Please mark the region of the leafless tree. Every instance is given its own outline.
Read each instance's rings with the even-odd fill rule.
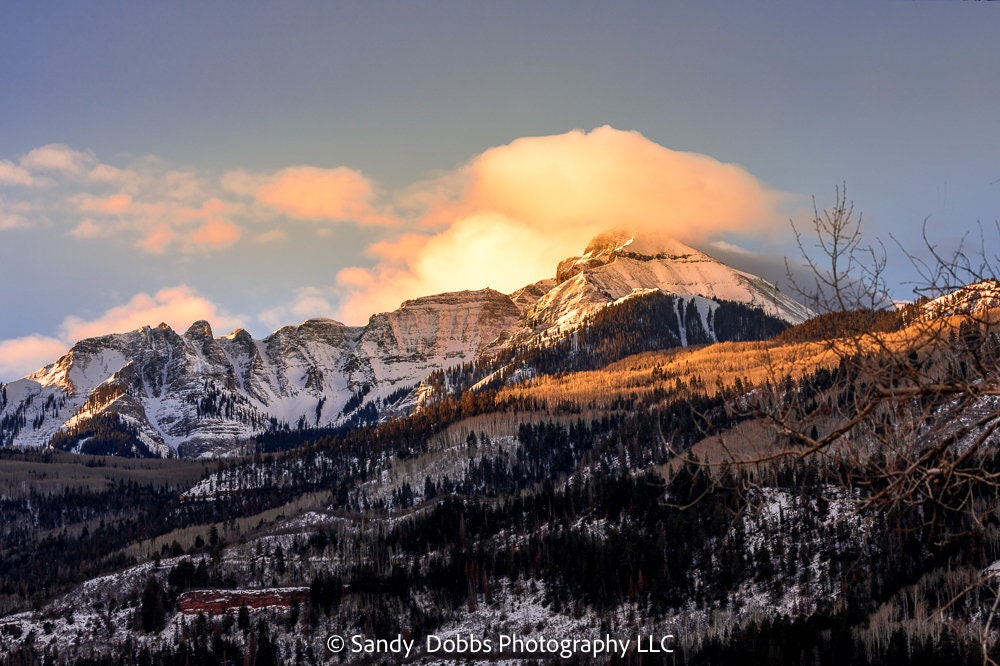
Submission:
[[[923,281],[914,291],[924,297],[900,309],[892,309],[885,281],[886,254],[883,245],[865,246],[861,216],[847,198],[845,186],[837,186],[834,205],[821,211],[814,201],[814,218],[806,230],[791,225],[810,277],[807,284],[797,283],[797,294],[822,315],[813,324],[833,355],[836,380],[831,388],[804,396],[784,388],[758,392],[745,409],[766,426],[774,440],[767,454],[741,455],[738,441],[728,443],[732,463],[757,465],[790,457],[825,457],[848,469],[842,483],[856,496],[858,513],[909,510],[924,520],[919,527],[937,543],[973,548],[1000,542],[998,499],[1000,492],[1000,458],[997,454],[1000,426],[1000,288],[982,228],[976,244],[967,239],[949,254],[933,243],[924,230],[922,253],[907,252]],[[989,570],[964,592],[979,591],[990,599],[980,616],[983,663],[995,664],[990,653],[996,638],[991,626],[997,610],[997,572]],[[941,609],[942,617],[954,602]]]
[[[805,284],[796,278],[787,257],[786,266],[789,279],[797,295],[818,313],[865,309],[873,310],[891,303],[883,275],[886,265],[886,253],[883,244],[864,246],[862,229],[863,214],[854,210],[854,202],[847,199],[847,189],[845,183],[835,187],[835,203],[821,212],[813,196],[813,218],[807,229],[800,229],[792,220],[791,225],[799,251],[805,261],[811,284]]]

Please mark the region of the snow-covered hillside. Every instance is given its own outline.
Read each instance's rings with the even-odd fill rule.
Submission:
[[[1000,284],[997,280],[989,279],[971,284],[932,300],[928,301],[921,306],[923,312],[926,316],[935,317],[958,315],[966,315],[981,316],[989,311],[1000,308]]]

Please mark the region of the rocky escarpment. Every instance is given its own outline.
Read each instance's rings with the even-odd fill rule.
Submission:
[[[397,311],[373,316],[366,327],[349,327],[331,319],[313,319],[277,330],[262,340],[255,340],[242,328],[217,339],[207,321],[195,322],[181,335],[164,324],[79,342],[58,361],[5,387],[6,399],[0,412],[0,439],[4,445],[49,445],[57,432],[77,450],[99,452],[95,422],[107,428],[106,416],[114,415],[114,426],[130,434],[137,448],[159,455],[219,455],[231,450],[234,443],[270,429],[307,428],[339,424],[366,406],[376,414],[410,393],[431,371],[471,360],[516,323],[521,313],[508,296],[489,289],[451,293],[408,301]]]

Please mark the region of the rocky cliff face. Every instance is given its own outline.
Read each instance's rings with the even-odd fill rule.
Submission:
[[[285,326],[262,340],[254,340],[244,329],[216,339],[208,322],[197,321],[181,336],[166,325],[80,341],[60,360],[5,387],[0,436],[4,445],[47,445],[57,431],[85,430],[86,424],[101,414],[115,413],[152,452],[162,455],[217,455],[227,452],[237,441],[272,428],[301,428],[336,425],[369,402],[383,408],[391,395],[410,391],[433,370],[471,360],[517,321],[520,313],[510,298],[491,289],[439,295],[405,302],[399,310],[373,316],[366,327],[349,327],[330,319],[311,319],[297,326]]]
[[[81,341],[56,362],[6,387],[0,397],[0,444],[45,446],[60,432],[60,442],[85,451],[103,416],[112,415],[150,454],[225,455],[240,441],[270,429],[305,428],[342,424],[362,410],[367,417],[404,413],[417,404],[417,387],[431,373],[528,340],[559,337],[579,326],[586,316],[613,302],[654,290],[692,298],[704,319],[721,298],[752,304],[795,324],[811,313],[760,278],[734,270],[692,248],[669,239],[637,239],[620,231],[595,237],[582,256],[560,261],[555,278],[524,287],[510,296],[488,289],[441,294],[408,301],[395,311],[373,315],[365,327],[350,327],[330,319],[312,319],[256,340],[244,329],[216,338],[208,322],[198,320],[180,335],[165,324]]]

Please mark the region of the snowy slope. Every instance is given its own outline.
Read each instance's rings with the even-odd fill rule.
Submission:
[[[516,322],[520,313],[509,297],[491,290],[440,295],[406,302],[398,311],[373,316],[366,327],[349,327],[330,319],[314,319],[280,329],[263,340],[254,340],[244,329],[216,339],[208,323],[199,320],[180,336],[165,324],[82,341],[56,362],[5,387],[6,401],[0,399],[0,436],[4,445],[47,445],[57,431],[83,427],[98,414],[115,413],[136,429],[138,438],[154,452],[165,456],[177,450],[183,455],[215,455],[228,452],[237,441],[276,427],[313,427],[340,423],[350,415],[343,408],[356,395],[355,409],[401,389],[412,389],[431,371],[470,360]]]
[[[670,238],[637,238],[625,232],[613,232],[596,237],[588,246],[584,255],[561,262],[557,274],[558,285],[539,298],[527,312],[526,322],[537,330],[555,326],[563,329],[571,327],[585,316],[617,300],[639,291],[654,289],[681,296],[736,301],[760,307],[766,312],[791,323],[800,323],[814,314],[809,309],[782,293],[772,284],[756,276],[733,269],[701,252]]]
[[[956,315],[964,315],[981,316],[990,311],[1000,308],[1000,281],[990,279],[971,284],[927,302],[922,305],[922,311],[926,316],[933,317]]]
[[[580,327],[586,316],[616,301],[657,290],[693,301],[707,331],[707,315],[724,299],[751,304],[794,324],[812,313],[760,278],[733,269],[688,246],[667,238],[638,238],[620,231],[595,237],[582,256],[567,259],[558,265],[555,278],[529,285],[508,296],[490,289],[441,294],[407,301],[396,311],[373,315],[364,327],[350,327],[330,319],[312,319],[256,340],[243,329],[216,338],[208,322],[198,321],[181,335],[165,324],[81,341],[56,362],[5,387],[0,397],[0,445],[47,446],[58,431],[77,436],[102,415],[115,414],[151,452],[163,455],[222,455],[232,451],[239,441],[271,429],[294,429],[341,424],[363,409],[366,416],[406,413],[418,403],[420,383],[432,372],[475,360],[480,356],[542,336],[551,340]]]

